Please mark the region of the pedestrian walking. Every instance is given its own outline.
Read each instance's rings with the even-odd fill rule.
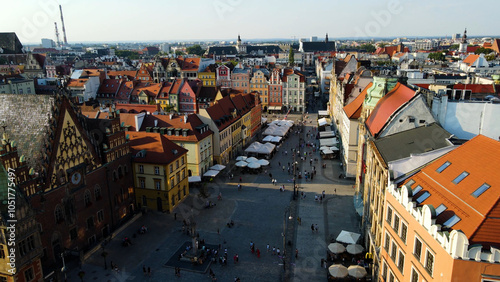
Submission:
[[[270,245],[268,243],[266,247],[267,248],[267,252],[271,251],[270,250]]]
[[[335,187],[334,192],[336,195],[336,189]]]
[[[235,253],[235,256],[233,258],[235,264],[238,263],[239,258],[237,253],[236,255]]]
[[[311,228],[313,234],[315,229],[314,224],[313,223],[312,225],[311,223]]]
[[[276,251],[278,257],[280,254],[280,250],[278,247]]]
[[[272,255],[275,255],[276,253],[276,249],[273,245],[272,251]]]
[[[316,223],[314,226],[316,233],[319,233],[318,225]]]
[[[296,249],[295,252],[295,258],[298,259],[298,249]]]
[[[240,184],[242,181],[242,177],[240,177],[239,180]]]
[[[258,249],[257,248],[256,253],[258,258],[260,258],[260,250]]]
[[[147,272],[145,265],[143,265],[143,272],[144,276],[146,276]],[[113,265],[112,266],[113,268]]]
[[[323,190],[322,193],[322,198],[325,198],[326,197],[325,190]]]

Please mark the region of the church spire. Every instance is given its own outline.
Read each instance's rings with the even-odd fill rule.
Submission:
[[[328,42],[328,33],[326,33],[325,42]]]

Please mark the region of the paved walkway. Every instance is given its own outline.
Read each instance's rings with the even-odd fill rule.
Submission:
[[[203,274],[181,270],[181,278],[175,277],[173,268],[163,266],[183,243],[192,239],[182,232],[182,220],[187,217],[196,222],[197,231],[207,244],[221,245],[222,249],[228,248],[228,266],[213,264],[211,268],[219,281],[234,281],[234,277],[239,277],[243,281],[286,281],[283,268],[290,270],[294,281],[326,281],[326,270],[320,268],[320,259],[325,257],[327,243],[330,236],[336,237],[341,230],[358,231],[358,224],[353,205],[351,182],[334,178],[341,172],[337,161],[328,160],[326,169],[321,168],[321,160],[316,164],[317,174],[313,182],[303,182],[299,184],[300,188],[307,196],[304,200],[291,201],[293,186],[292,176],[277,165],[292,162],[290,150],[291,146],[298,143],[298,136],[291,136],[285,143],[282,149],[287,148],[288,156],[283,156],[281,151],[271,160],[271,168],[259,174],[242,174],[243,189],[239,192],[236,187],[240,174],[235,170],[233,180],[217,180],[209,185],[210,199],[218,205],[209,209],[202,208],[206,200],[198,197],[197,189],[190,188],[191,194],[177,210],[177,220],[174,220],[174,215],[155,212],[150,212],[126,228],[105,246],[108,269],[104,270],[104,259],[101,255],[102,251],[98,251],[85,261],[81,269],[85,272],[84,281],[171,281],[175,279],[182,281],[212,281],[207,273]],[[284,239],[283,234],[287,235],[286,240],[292,243],[287,249],[291,263],[283,265],[283,259],[266,252],[266,244],[279,248],[283,252]],[[68,281],[80,281],[78,277],[79,266],[68,269]],[[142,235],[132,236],[143,224],[149,227],[149,233]],[[314,194],[320,194],[325,189],[326,199],[321,204],[314,201]],[[121,247],[121,241],[126,235],[132,239],[133,245],[128,247]],[[250,240],[261,252],[260,258],[250,252]],[[152,268],[152,276],[143,276],[143,266]],[[312,233],[310,227],[312,223],[318,224],[320,233]],[[119,266],[120,272],[110,271],[110,261]],[[270,183],[269,172],[277,179],[277,186]],[[239,256],[239,264],[234,264],[232,258],[236,252]],[[296,247],[299,251],[298,260],[292,256]],[[287,192],[279,192],[279,186],[285,184]],[[220,191],[223,196],[222,202],[215,199]],[[230,228],[225,224],[232,220],[236,224]],[[302,219],[302,225],[297,224],[297,213]],[[284,232],[284,227],[291,228],[292,232]],[[309,169],[309,162],[300,169]]]

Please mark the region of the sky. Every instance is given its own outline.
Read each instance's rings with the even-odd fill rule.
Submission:
[[[277,38],[286,39],[296,39],[316,36],[322,40],[327,32],[330,39],[350,37],[365,37],[369,38],[386,37],[451,37],[452,34],[461,33],[467,28],[468,36],[499,36],[500,17],[496,16],[500,4],[499,0],[482,0],[480,7],[471,7],[472,2],[463,0],[314,0],[306,1],[302,0],[195,0],[183,1],[161,0],[78,0],[21,0],[2,3],[2,18],[0,22],[0,32],[15,32],[23,44],[41,43],[41,38],[55,39],[54,22],[57,22],[61,40],[62,28],[58,4],[62,5],[68,43],[93,42],[125,42],[205,40],[236,40],[238,33],[244,40]]]

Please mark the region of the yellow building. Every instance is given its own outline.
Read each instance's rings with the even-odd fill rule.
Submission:
[[[187,166],[187,150],[177,145],[159,133],[141,132],[130,132],[131,147],[133,152],[133,166],[135,193],[138,206],[161,211],[172,212],[175,207],[184,200],[189,193]]]
[[[256,92],[258,93],[262,103],[262,107],[268,107],[269,102],[268,91],[269,82],[266,73],[265,74],[263,70],[257,69],[253,74],[253,76],[250,81],[250,92]]]

